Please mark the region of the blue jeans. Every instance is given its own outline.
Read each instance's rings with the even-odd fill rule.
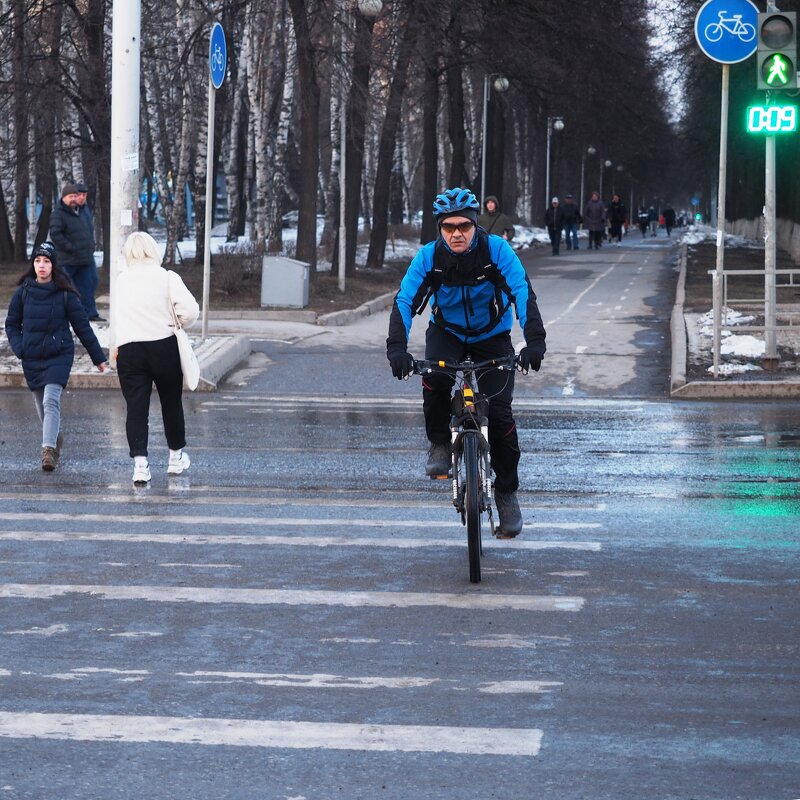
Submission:
[[[63,268],[68,274],[80,295],[82,304],[88,317],[90,318],[99,316],[95,301],[95,290],[97,285],[96,274],[96,267],[94,263],[76,266],[72,265],[65,265]]]
[[[566,246],[568,250],[573,249],[579,249],[578,242],[578,227],[577,223],[573,223],[564,225],[564,233]]]
[[[35,407],[39,418],[43,425],[42,442],[42,447],[56,447],[58,435],[60,431],[60,402],[63,389],[60,384],[48,384],[44,387],[32,390]]]

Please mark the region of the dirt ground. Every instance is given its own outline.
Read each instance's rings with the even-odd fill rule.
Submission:
[[[687,380],[705,380],[709,378],[708,368],[713,362],[712,337],[700,334],[700,316],[712,310],[712,278],[708,271],[716,268],[716,246],[712,241],[687,247],[686,298],[684,310],[689,336],[689,352],[687,371]],[[730,379],[738,381],[752,379],[764,380],[785,378],[789,374],[796,374],[800,366],[800,285],[787,286],[787,276],[778,276],[777,317],[780,328],[777,337],[778,364],[775,369],[731,374]],[[758,274],[728,278],[728,308],[754,316],[751,325],[764,325],[764,247],[725,247],[724,268],[728,270],[758,270]],[[721,365],[753,364],[757,366],[763,363],[761,357],[728,356],[722,355]],[[777,251],[776,269],[800,268],[785,252]],[[741,334],[763,339],[763,332],[741,330]]]

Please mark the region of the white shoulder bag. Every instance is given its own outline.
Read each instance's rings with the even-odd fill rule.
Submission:
[[[200,367],[187,333],[182,326],[175,311],[175,308],[168,288],[168,297],[170,309],[174,322],[174,330],[178,346],[181,367],[184,379],[185,386],[190,390],[195,391],[199,383],[200,373]]]

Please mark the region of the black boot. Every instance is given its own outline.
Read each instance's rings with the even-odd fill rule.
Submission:
[[[497,507],[499,521],[499,525],[496,533],[496,537],[502,539],[508,539],[516,537],[522,530],[523,522],[520,509],[515,491],[506,493],[495,490],[495,503]]]
[[[452,461],[450,445],[432,443],[428,452],[428,457],[425,469],[426,475],[432,477],[445,476],[449,473]]]

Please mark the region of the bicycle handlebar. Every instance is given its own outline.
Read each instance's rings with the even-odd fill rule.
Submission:
[[[480,362],[467,361],[461,362],[449,362],[442,360],[413,360],[413,374],[421,375],[439,370],[453,370],[459,372],[472,372],[492,368],[500,370],[514,370],[519,364],[518,355],[508,355]]]

